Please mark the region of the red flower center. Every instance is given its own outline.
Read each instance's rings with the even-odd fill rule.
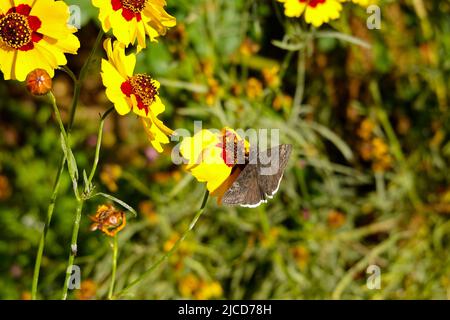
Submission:
[[[111,5],[112,3],[113,10],[117,11],[121,9],[122,9],[122,15],[127,21],[131,21],[134,17],[138,20],[136,21],[141,21],[141,13],[144,9],[147,3],[147,0],[111,0]]]
[[[312,7],[313,8],[314,8],[319,4],[326,2],[326,0],[299,0],[300,3],[304,3],[306,2],[308,6]]]
[[[147,0],[121,0],[122,5],[123,7],[132,11],[135,13],[140,13],[145,7]]]
[[[247,156],[245,148],[245,144],[243,140],[239,140],[236,134],[227,130],[222,137],[222,141],[216,146],[222,149],[222,158],[228,167],[232,167],[237,164],[242,164],[246,161],[245,157]],[[237,163],[241,161],[243,163]]]
[[[35,16],[30,16],[31,7],[23,4],[12,8],[4,15],[0,15],[0,42],[1,42],[10,48],[23,51],[27,51],[34,48],[34,44],[43,39],[43,35],[36,31],[41,27],[41,22],[39,18]]]
[[[132,95],[135,96],[140,110],[144,109],[147,115],[151,105],[155,100],[158,94],[158,90],[154,84],[154,80],[150,76],[143,74],[137,74],[130,78],[126,81],[122,83],[121,88],[122,92],[128,97]]]

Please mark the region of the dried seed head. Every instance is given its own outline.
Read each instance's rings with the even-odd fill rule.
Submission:
[[[26,81],[27,89],[31,94],[39,96],[47,94],[52,88],[52,80],[46,70],[40,69],[36,69],[28,74]]]

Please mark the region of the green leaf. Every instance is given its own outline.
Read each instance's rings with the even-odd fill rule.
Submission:
[[[68,170],[72,181],[75,194],[78,199],[78,180],[79,176],[77,164],[75,158],[71,149],[68,141],[68,137],[65,134],[61,133],[61,143],[64,154],[67,160]]]
[[[97,193],[92,197],[101,196],[110,200],[120,205],[124,208],[131,212],[134,216],[135,217],[137,217],[137,213],[134,208],[133,208],[129,205],[123,201],[111,195],[105,193],[99,192],[101,193]]]

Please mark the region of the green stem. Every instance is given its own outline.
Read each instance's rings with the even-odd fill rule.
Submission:
[[[114,235],[113,248],[112,267],[111,281],[108,295],[108,299],[112,299],[113,294],[114,290],[115,281],[116,275],[117,265],[118,245],[118,234]]]
[[[293,123],[296,121],[301,109],[301,105],[303,100],[305,87],[306,65],[306,49],[299,50],[298,54],[297,69],[297,81],[295,94],[293,103],[293,107],[290,119],[290,122]]]
[[[70,278],[72,270],[74,259],[77,253],[77,242],[80,224],[82,211],[84,203],[84,200],[81,199],[77,201],[77,206],[74,224],[72,234],[71,244],[71,248],[68,260],[64,285],[62,297],[63,300],[66,300],[69,286]]]
[[[52,218],[56,200],[58,193],[60,184],[60,180],[65,167],[64,165],[66,160],[64,156],[62,158],[54,184],[52,194],[49,205],[47,211],[47,217],[42,234],[40,240],[35,262],[34,272],[33,277],[32,284],[32,288],[31,292],[32,300],[36,300],[37,296],[37,290],[41,263],[47,235]]]
[[[107,117],[114,109],[114,107],[112,107],[106,111],[102,116],[98,132],[98,136],[96,145],[96,149],[94,161],[88,180],[89,184],[89,188],[94,176],[99,162],[100,151],[101,147],[102,139],[102,135],[104,127],[104,123]]]
[[[74,120],[80,94],[82,85],[85,78],[90,64],[93,58],[96,53],[104,34],[103,30],[100,30],[94,45],[87,59],[83,65],[80,71],[79,77],[75,83],[74,92],[72,103],[70,118],[69,124],[69,128],[71,128],[73,125]],[[68,131],[70,132],[70,129]]]
[[[209,197],[209,193],[210,192],[206,191],[200,208],[194,217],[189,226],[168,252],[162,256],[154,263],[143,273],[135,280],[113,297],[113,299],[119,298],[129,291],[130,289],[138,284],[147,278],[147,276],[151,274],[156,268],[173,254],[184,240],[188,234],[195,226],[200,217],[203,213],[207,203]]]
[[[62,296],[63,301],[67,299],[68,287],[70,281],[70,277],[74,260],[77,250],[77,242],[82,211],[83,206],[85,201],[86,201],[86,197],[81,197],[77,202],[77,206],[75,219],[72,234],[71,247],[71,251],[68,260],[65,279]],[[90,176],[85,187],[86,192],[91,190],[92,180],[95,174],[97,167],[98,163],[103,131],[104,126],[104,122],[108,116],[114,108],[112,107],[106,111],[102,117],[98,134],[96,150],[94,162],[91,171]]]
[[[31,294],[34,301],[37,297],[37,292],[40,270],[46,239],[51,222],[57,197],[59,190],[61,178],[65,169],[65,164],[66,160],[64,156],[60,163],[55,180],[53,188],[52,195],[47,211],[47,217],[40,240],[36,258],[32,284]],[[70,134],[74,123],[82,81],[83,81],[87,71],[87,67],[91,61],[102,39],[104,32],[101,30],[98,35],[95,45],[91,52],[88,59],[83,66],[78,79],[75,77],[73,72],[66,66],[62,69],[73,79],[75,87],[71,105],[69,121],[66,130],[67,134]]]

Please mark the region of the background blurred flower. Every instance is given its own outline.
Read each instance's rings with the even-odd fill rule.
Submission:
[[[2,201],[7,199],[11,196],[12,190],[11,192],[11,187],[9,181],[7,177],[3,175],[0,175],[0,201]]]
[[[69,7],[62,1],[42,0],[34,1],[16,1],[16,6],[10,1],[2,1],[0,5],[0,68],[4,75],[5,80],[15,80],[24,81],[28,74],[35,69],[43,69],[53,78],[54,71],[58,66],[67,64],[65,53],[76,54],[80,44],[77,37],[72,34],[77,30],[68,25],[69,13]]]
[[[80,287],[80,289],[75,291],[75,298],[78,300],[91,300],[95,298],[97,290],[97,285],[93,280],[89,279],[81,282]]]

